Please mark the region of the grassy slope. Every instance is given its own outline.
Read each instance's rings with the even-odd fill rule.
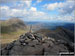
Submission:
[[[6,44],[11,42],[19,38],[20,35],[26,33],[24,32],[28,32],[23,30],[19,30],[16,32],[12,32],[8,34],[9,33],[5,34],[1,34],[1,44]]]
[[[24,22],[17,19],[12,19],[10,20],[4,21],[0,21],[1,31],[1,35],[0,39],[1,41],[1,45],[2,47],[6,45],[6,44],[11,42],[19,38],[20,35],[26,33],[24,32],[28,32],[28,28],[27,28],[25,24],[24,26]],[[14,30],[15,28],[15,32]],[[14,27],[14,25],[15,25],[15,26]],[[11,28],[12,28],[12,29],[11,30]]]

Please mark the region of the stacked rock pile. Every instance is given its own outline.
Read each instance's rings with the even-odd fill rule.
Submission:
[[[22,35],[21,35],[18,40],[16,40],[9,44],[4,48],[1,50],[1,55],[22,55],[20,56],[25,55],[50,55],[59,54],[60,51],[67,51],[68,52],[69,51],[67,47],[66,45],[65,47],[65,45],[61,43],[57,44],[55,43],[59,43],[54,39],[49,37],[42,36],[41,34],[35,33],[37,34],[31,33],[26,33]],[[64,42],[63,41],[63,43],[64,43]]]

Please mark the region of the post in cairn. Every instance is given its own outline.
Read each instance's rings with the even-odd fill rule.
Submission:
[[[32,33],[32,25],[30,25],[30,29],[29,32]]]

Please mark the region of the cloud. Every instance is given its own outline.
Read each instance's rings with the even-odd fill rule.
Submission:
[[[0,7],[2,11],[3,10],[8,10],[10,8],[7,6],[2,6],[4,7]]]
[[[2,18],[6,18],[15,17],[22,17],[27,13],[26,9],[11,9],[10,7],[6,6],[2,6],[0,7],[1,9],[0,8],[1,13],[0,17]]]
[[[55,10],[57,8],[58,4],[59,3],[54,3],[52,4],[47,4],[43,6],[45,6],[47,10]]]
[[[66,16],[60,16],[56,17],[58,18],[58,20],[66,22],[70,22],[75,23],[75,17],[71,15],[67,16],[69,15],[64,15]]]
[[[27,5],[25,6],[30,7],[32,2],[32,0],[25,0],[27,1],[22,1]]]
[[[62,7],[60,7],[59,12],[62,14],[71,14],[75,9],[75,3],[74,5],[75,1],[66,1],[65,4],[64,2]]]
[[[75,9],[75,3],[74,5],[75,1],[71,0],[73,1],[68,1],[68,0],[65,2],[61,2],[57,3],[57,2],[50,4],[44,4],[46,5],[42,6],[48,10],[53,11],[51,10],[56,10],[57,9],[58,10],[60,14],[71,14]]]
[[[42,20],[42,19],[47,20],[48,18],[48,17],[46,13],[41,11],[37,11],[37,8],[33,7],[32,6],[29,10],[25,9],[11,9],[10,7],[6,6],[1,6],[1,10],[0,8],[1,12],[1,13],[0,17],[3,18],[8,18],[15,17],[19,17],[25,20],[26,20],[26,19],[31,21],[35,20],[39,20],[37,19]]]
[[[11,8],[7,6],[3,6],[1,7],[0,8],[1,8],[1,12],[0,17],[3,18],[7,18],[5,19],[13,17],[19,17],[24,20],[27,21],[49,21],[53,20],[62,21],[71,22],[75,22],[75,18],[74,20],[75,16],[73,15],[66,16],[68,15],[62,16],[56,16],[58,17],[54,16],[56,17],[50,16],[50,15],[46,13],[41,11],[37,11],[37,8],[35,7],[31,7],[29,10],[25,9],[11,9]],[[72,14],[73,14],[73,13],[72,12]]]
[[[18,0],[0,0],[0,2],[1,4],[14,3],[14,2],[18,1]],[[20,1],[20,0],[19,0]]]
[[[31,7],[30,10],[32,11],[36,11],[38,10],[34,7]]]
[[[67,15],[60,16],[60,15],[57,17],[54,15],[52,16],[48,14],[48,12],[41,11],[40,10],[38,12],[37,7],[34,7],[30,5],[32,4],[32,0],[31,0],[31,2],[30,1],[29,2],[24,2],[22,1],[20,3],[16,4],[16,2],[14,3],[15,4],[15,7],[14,8],[12,8],[10,6],[8,6],[6,4],[0,7],[1,9],[0,10],[1,10],[1,13],[0,16],[3,19],[3,18],[6,18],[7,19],[7,18],[11,18],[11,17],[20,17],[22,19],[26,21],[28,20],[28,21],[40,21],[41,20],[41,21],[51,21],[51,20],[57,20],[57,21],[68,21],[68,22],[74,22],[75,20],[74,18],[75,18],[73,11],[74,12],[74,8],[75,8],[74,3],[73,1],[59,2],[59,3],[56,2],[57,3],[45,4],[44,6],[46,9],[52,11],[52,10],[58,10],[58,12],[60,12],[61,14],[71,14],[68,16]],[[22,7],[24,7],[22,8]],[[72,15],[71,15],[72,14]]]
[[[35,6],[43,1],[44,0],[36,0],[36,1],[33,5]],[[33,0],[33,1],[34,1],[35,0]]]
[[[9,11],[9,7],[7,6],[2,6],[4,7],[0,7],[1,8],[0,11],[1,11],[0,18],[8,17],[8,13],[10,13],[6,11]]]
[[[23,7],[21,6],[25,7],[24,6],[28,8],[31,6],[32,2],[32,0],[0,0],[0,4],[9,4],[7,3],[12,4],[14,5],[11,7],[16,7],[14,8],[19,7]],[[10,6],[11,6],[11,5],[10,4]]]
[[[36,3],[38,3],[42,2],[42,0],[37,0]]]

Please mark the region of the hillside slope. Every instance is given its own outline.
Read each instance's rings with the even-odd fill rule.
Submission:
[[[58,29],[51,31],[53,30],[43,29],[42,29],[36,32],[37,33],[39,33],[44,35],[48,37],[56,39],[56,41],[61,41],[62,43],[65,42],[66,44],[66,41],[73,52],[74,44],[74,33],[71,31],[67,29],[60,27],[56,28]]]
[[[43,29],[41,29],[37,31],[36,32],[36,33],[40,33],[49,37],[52,37],[58,40],[59,39],[65,39],[63,40],[70,42],[68,41],[74,42],[74,32],[71,31],[67,29],[60,27],[59,27],[55,30]]]
[[[0,22],[1,28],[1,33],[8,33],[16,31],[19,29],[25,29],[26,27],[26,26],[23,21],[17,18],[11,18],[11,19],[3,21],[0,21],[1,23]]]

